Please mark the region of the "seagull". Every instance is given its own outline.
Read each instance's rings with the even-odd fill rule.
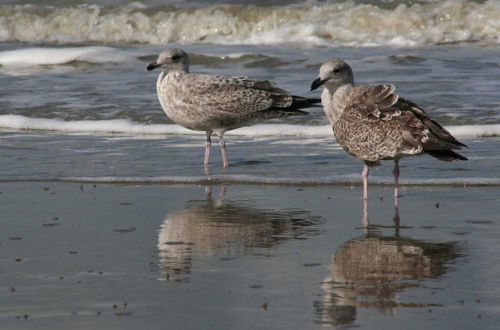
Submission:
[[[211,135],[216,134],[219,138],[224,168],[229,166],[225,147],[224,132],[245,126],[249,126],[265,120],[283,117],[309,114],[301,109],[310,107],[321,102],[321,99],[312,99],[292,95],[286,91],[273,85],[269,80],[257,81],[241,76],[234,76],[199,74],[189,73],[189,58],[187,53],[180,49],[168,49],[161,52],[156,60],[147,66],[148,72],[157,68],[161,70],[158,78],[156,87],[159,100],[162,107],[167,116],[174,122],[191,130],[202,131],[206,132],[205,157],[203,162],[207,171],[211,145]]]
[[[330,58],[320,67],[319,76],[311,85],[311,90],[324,86],[321,96],[324,111],[333,129],[336,139],[346,152],[364,162],[364,168],[362,172],[363,184],[363,198],[365,202],[368,198],[368,183],[369,167],[379,166],[381,160],[394,160],[394,204],[398,206],[399,160],[404,157],[415,155],[427,154],[442,161],[468,160],[451,149],[460,149],[467,146],[458,141],[441,125],[414,102],[400,97],[396,94],[394,85],[362,86],[355,86],[353,72],[350,66],[339,58]]]

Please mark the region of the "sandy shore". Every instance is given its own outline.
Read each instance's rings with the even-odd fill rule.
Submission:
[[[403,189],[400,204],[400,228],[394,228],[390,187],[379,186],[371,188],[370,213],[371,226],[368,230],[361,228],[362,210],[359,187],[333,187],[227,186],[223,197],[220,187],[148,185],[144,186],[38,182],[2,182],[0,186],[1,235],[0,240],[0,327],[7,329],[138,329],[307,329],[339,325],[391,329],[466,329],[476,327],[492,330],[500,321],[500,275],[498,243],[500,198],[498,188],[408,187]]]

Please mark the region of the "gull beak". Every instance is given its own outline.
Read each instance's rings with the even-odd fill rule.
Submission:
[[[152,62],[147,66],[147,71],[151,71],[160,66],[156,61]]]
[[[312,91],[323,85],[327,80],[323,80],[320,78],[318,78],[312,82],[311,87],[311,91]]]

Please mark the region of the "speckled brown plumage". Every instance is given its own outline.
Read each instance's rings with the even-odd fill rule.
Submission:
[[[336,138],[340,145],[350,154],[371,164],[378,164],[379,160],[395,159],[424,152],[442,160],[448,161],[456,159],[466,159],[448,149],[459,148],[465,145],[458,141],[445,129],[414,103],[397,96],[393,85],[380,85],[378,86],[366,86],[352,87],[349,93],[344,93],[338,98],[343,98],[344,109],[338,120],[333,125]],[[441,153],[435,151],[448,151],[450,157],[443,157]]]

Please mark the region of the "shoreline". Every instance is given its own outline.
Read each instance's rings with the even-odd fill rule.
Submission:
[[[0,178],[0,183],[21,183],[25,182],[40,183],[66,183],[99,184],[129,186],[141,185],[175,186],[222,186],[226,185],[237,186],[262,186],[285,187],[362,187],[361,175],[359,180],[354,179],[348,181],[344,181],[332,179],[317,180],[305,178],[301,179],[291,178],[259,178],[259,180],[251,180],[230,175],[218,175],[206,177],[157,177],[147,178],[135,177],[125,178],[117,177],[95,178],[57,178],[37,179],[33,178],[17,179],[4,179]],[[446,182],[454,179],[427,178],[427,182],[411,182],[416,179],[400,180],[399,186],[402,188],[407,187],[447,187],[456,188],[489,187],[500,187],[500,179],[495,180],[490,178],[475,178],[476,182]],[[372,176],[368,186],[388,187],[392,187],[394,184],[390,178]]]

